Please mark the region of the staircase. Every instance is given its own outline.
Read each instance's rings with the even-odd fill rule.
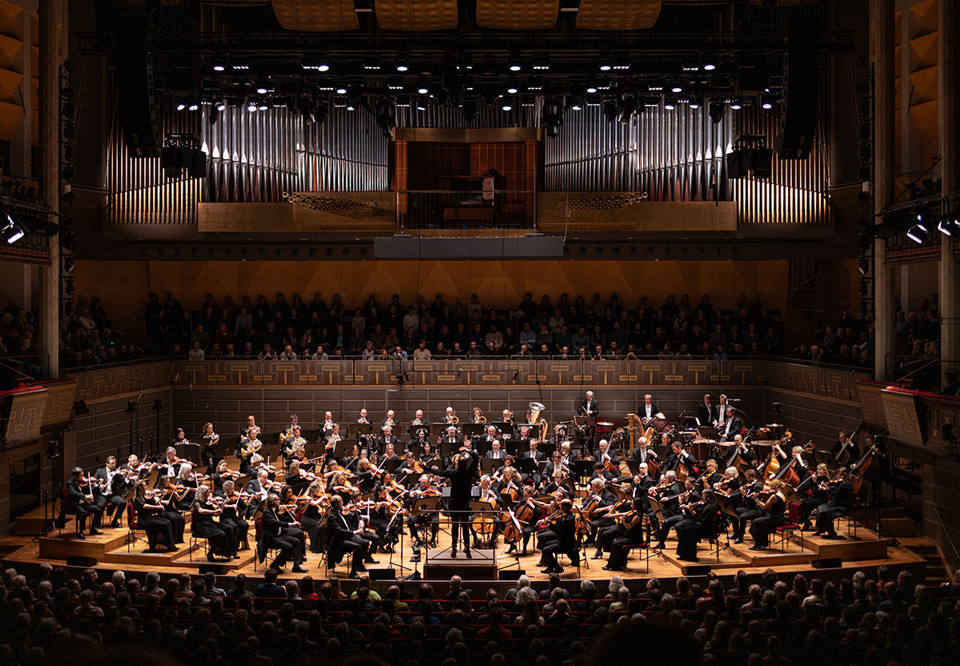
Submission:
[[[955,583],[953,570],[943,556],[940,546],[931,539],[924,537],[909,537],[901,540],[899,544],[925,560],[925,581],[927,585],[938,585],[945,582]]]
[[[898,504],[881,508],[880,513],[880,520],[881,532],[884,537],[916,537],[920,532],[917,522],[910,516],[907,508]],[[875,531],[877,520],[877,510],[873,508],[859,508],[855,514],[856,519],[863,525]]]

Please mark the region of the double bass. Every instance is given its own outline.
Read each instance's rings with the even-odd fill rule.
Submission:
[[[873,444],[851,468],[850,477],[854,491],[854,495],[858,495],[865,480],[865,474],[870,467],[877,452],[876,444]]]

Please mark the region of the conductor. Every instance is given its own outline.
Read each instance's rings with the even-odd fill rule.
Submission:
[[[462,451],[452,457],[452,465],[439,474],[450,480],[451,489],[449,503],[449,508],[451,512],[452,541],[451,556],[455,558],[457,554],[458,540],[462,537],[465,554],[468,559],[472,558],[470,547],[469,532],[470,521],[469,517],[472,483],[479,459],[468,451]]]

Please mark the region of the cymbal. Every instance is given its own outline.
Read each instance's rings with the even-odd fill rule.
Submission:
[[[606,421],[597,421],[596,424],[597,426],[608,427],[613,427],[614,423]]]

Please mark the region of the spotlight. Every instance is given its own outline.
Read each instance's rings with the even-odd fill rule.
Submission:
[[[927,228],[921,223],[919,222],[909,229],[906,234],[908,238],[918,244],[922,244],[927,240],[929,233]]]
[[[699,98],[695,95],[690,97],[688,101],[688,106],[692,109],[696,109],[700,108],[701,104]]]
[[[257,109],[257,105],[252,102],[248,104],[247,108],[248,112],[255,112]]]
[[[257,110],[263,111],[268,110],[269,106],[265,101],[262,101],[257,108],[259,109]]]
[[[348,91],[346,87],[342,85],[341,85],[337,87],[335,92],[339,95],[346,95]]]
[[[329,61],[325,53],[321,52],[322,53],[318,54],[317,71],[321,72],[325,72],[329,71],[330,67]]]
[[[186,109],[187,107],[185,103],[181,102],[176,106],[177,111],[182,111]]]
[[[231,65],[232,69],[235,70],[241,71],[250,69],[249,61],[245,58],[233,58]]]
[[[511,72],[520,72],[523,68],[523,64],[518,54],[512,54],[508,60],[508,67]]]
[[[75,270],[76,264],[75,266],[75,261],[71,258],[66,258],[63,262],[63,268],[64,272],[68,274],[72,274]]]
[[[507,88],[507,93],[510,94],[516,94],[519,90],[515,87],[512,86]]]
[[[578,111],[582,110],[584,104],[582,96],[577,95],[573,95],[571,99],[569,108],[574,111]]]
[[[263,84],[261,84],[256,90],[256,92],[260,95],[264,95],[268,93],[269,91],[267,87]]]
[[[510,102],[504,102],[501,107],[503,111],[508,111],[506,112],[512,111],[512,106]]]
[[[951,237],[960,236],[960,221],[956,214],[944,216],[940,221],[937,228],[943,234]]]
[[[212,69],[217,72],[222,72],[226,70],[227,66],[225,58],[221,57],[218,57],[213,60],[212,65]]]
[[[191,102],[188,108],[189,111],[194,112],[198,110],[200,105],[196,102]]]
[[[586,92],[589,94],[594,94],[598,91],[596,87],[591,85],[586,88]]]
[[[734,110],[740,110],[742,107],[741,103],[737,100],[735,100],[730,103],[730,108]]]
[[[671,91],[674,93],[678,93],[682,92],[683,86],[682,88],[682,83],[678,82],[674,82],[671,87]]]
[[[706,56],[703,61],[703,69],[706,71],[712,71],[716,70],[717,66],[717,60],[712,56]]]
[[[409,69],[409,65],[405,57],[397,60],[396,67],[396,71],[401,72],[407,72]]]
[[[676,101],[674,97],[669,95],[664,97],[664,110],[674,110],[676,107]]]
[[[548,57],[544,56],[541,56],[533,60],[532,69],[540,71],[545,71],[550,69],[550,61]]]
[[[427,87],[423,86],[422,86],[418,88],[417,92],[422,95],[428,94],[429,91]]]
[[[7,223],[1,231],[0,229],[0,235],[7,244],[14,244],[25,236],[25,231],[23,226],[13,220],[11,216],[7,213],[6,217]]]
[[[771,94],[761,94],[761,107],[765,110],[769,110],[773,108],[774,99]]]

